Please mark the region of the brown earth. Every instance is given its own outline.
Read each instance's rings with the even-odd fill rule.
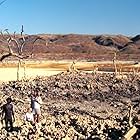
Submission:
[[[69,59],[78,60],[96,61],[99,60],[112,60],[114,56],[114,52],[117,52],[117,59],[120,60],[139,60],[140,52],[140,39],[139,35],[138,35],[134,37],[129,37],[121,35],[81,35],[75,34],[59,35],[43,34],[40,34],[36,35],[25,35],[26,43],[24,50],[24,53],[29,54],[33,53],[32,58],[32,59],[59,60]],[[4,53],[9,50],[6,48],[6,44],[0,42],[0,53],[2,54]],[[33,48],[33,43],[37,38],[40,38],[35,44]],[[19,38],[19,42],[20,40],[20,35],[17,35],[16,38]],[[2,39],[2,36],[0,36],[0,39]],[[16,47],[12,47],[15,49],[16,51]]]
[[[132,139],[135,140],[139,139],[140,135],[139,130],[140,84],[139,67],[139,52],[140,38],[139,36],[133,37],[128,37],[120,35],[115,36],[105,35],[98,36],[90,35],[77,35],[71,34],[69,35],[25,35],[27,43],[24,52],[26,54],[31,54],[33,50],[32,60],[41,60],[41,61],[30,63],[32,61],[26,61],[26,67],[28,68],[39,69],[50,68],[54,70],[65,71],[56,75],[39,77],[31,79],[25,79],[18,81],[3,82],[0,86],[0,101],[1,107],[4,103],[4,100],[9,96],[11,96],[15,106],[16,118],[16,122],[14,123],[15,129],[13,132],[6,132],[3,126],[0,123],[0,139],[20,139],[43,140],[47,139],[50,140],[55,139],[70,140],[74,139],[75,140],[119,140],[123,139],[124,137],[131,128],[137,127],[138,129]],[[35,132],[35,127],[30,126],[28,123],[24,124],[22,119],[26,108],[29,107],[29,103],[27,99],[35,89],[39,89],[44,103],[42,106],[42,116],[39,133]],[[117,53],[117,60],[133,60],[131,63],[117,62],[117,67],[118,71],[129,72],[131,73],[123,73],[117,77],[112,73],[97,73],[93,70],[97,68],[101,71],[108,71],[114,72],[114,66],[112,60],[116,51]],[[76,60],[75,68],[81,71],[67,72],[72,62],[60,62],[56,61],[48,63],[42,60],[64,60]],[[0,64],[1,69],[4,68],[4,70],[12,68],[16,69],[17,62],[12,60],[13,61],[7,61],[7,60]],[[1,55],[9,51],[5,48],[6,44],[1,44],[1,50],[0,48]],[[33,48],[32,43],[37,37],[41,38]],[[109,61],[93,63],[93,62],[98,60],[111,60]],[[84,60],[87,62],[79,62],[79,60]],[[94,71],[90,73],[86,71]],[[93,61],[91,63],[86,61]],[[16,37],[20,40],[19,36]],[[14,47],[14,48],[16,52],[16,47]]]
[[[19,81],[11,81],[7,83],[2,83],[0,87],[0,92],[1,106],[7,97],[11,96],[13,100],[13,104],[15,105],[16,121],[14,124],[15,128],[13,132],[6,132],[2,125],[0,136],[1,139],[15,140],[20,139],[43,140],[54,140],[52,139],[61,140],[122,140],[127,133],[133,126],[134,130],[139,128],[139,121],[138,120],[139,116],[140,88],[140,79],[139,75],[127,74],[126,73],[125,77],[120,79],[116,78],[114,74],[99,74],[80,72],[64,72],[57,75],[52,76],[48,77],[38,77],[34,79],[23,80]],[[37,89],[39,89],[44,104],[42,106],[42,117],[39,131],[35,132],[35,128],[28,124],[24,124],[23,120],[23,116],[27,107],[29,107],[30,104],[28,100],[31,93]],[[138,130],[131,140],[138,140],[140,137],[139,129]]]

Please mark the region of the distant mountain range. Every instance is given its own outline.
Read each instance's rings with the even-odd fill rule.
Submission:
[[[25,37],[26,43],[24,48],[23,51],[25,54],[32,54],[32,59],[55,60],[69,59],[84,60],[90,61],[103,60],[112,60],[116,51],[117,55],[117,59],[120,60],[140,60],[140,35],[134,36],[136,37],[129,37],[122,35],[90,35],[70,34],[63,35],[47,34],[39,34],[37,35],[25,35]],[[0,54],[4,54],[4,53],[8,52],[7,44],[1,41],[2,37],[1,35],[0,38]],[[21,40],[20,35],[16,35],[16,39],[20,42]],[[18,51],[17,50],[15,46],[13,47],[14,51]],[[33,47],[33,43],[36,39],[37,41],[35,43]],[[5,38],[7,38],[7,35],[5,35]]]

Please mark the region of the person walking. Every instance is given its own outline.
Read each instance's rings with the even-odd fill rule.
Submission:
[[[34,123],[39,123],[40,121],[41,112],[41,108],[42,100],[38,90],[37,89],[34,95],[32,95],[31,100],[31,105],[32,111],[34,115]]]
[[[7,103],[2,106],[2,119],[4,119],[5,123],[6,130],[8,131],[9,129],[8,125],[10,124],[10,131],[14,130],[13,129],[13,123],[15,120],[14,111],[14,107],[13,106],[11,97],[9,97],[6,99]]]

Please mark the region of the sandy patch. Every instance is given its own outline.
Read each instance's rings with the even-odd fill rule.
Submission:
[[[69,70],[69,69],[73,63],[73,61],[26,61],[26,62],[24,65],[23,63],[21,64],[20,73],[20,79],[24,77],[24,66],[26,66],[26,78],[33,78],[37,76],[48,76],[53,75]],[[111,61],[93,62],[87,62],[81,61],[77,62],[75,61],[74,67],[79,70],[84,71],[92,71],[98,67],[99,69],[97,70],[101,71],[106,72],[114,71],[114,66],[112,62]],[[16,61],[6,61],[2,63],[0,63],[0,81],[4,81],[17,80],[17,66],[18,62]],[[128,61],[117,61],[117,69],[126,72],[133,71],[134,68],[136,71],[140,71],[140,64],[134,64],[134,62]]]
[[[42,68],[26,68],[26,73],[25,71],[26,77],[27,78],[33,78],[37,76],[48,76],[57,74],[63,71],[60,71]],[[17,68],[0,68],[0,81],[4,81],[17,80]],[[24,76],[24,70],[22,67],[20,70],[20,78],[21,80]]]

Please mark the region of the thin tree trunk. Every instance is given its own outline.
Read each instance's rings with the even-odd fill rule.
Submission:
[[[113,63],[115,71],[115,75],[117,75],[117,71],[116,60],[116,53],[114,53],[114,56]]]
[[[24,61],[24,79],[26,79],[26,63]]]
[[[17,75],[17,80],[20,80],[20,70],[21,60],[19,58],[18,62]]]

